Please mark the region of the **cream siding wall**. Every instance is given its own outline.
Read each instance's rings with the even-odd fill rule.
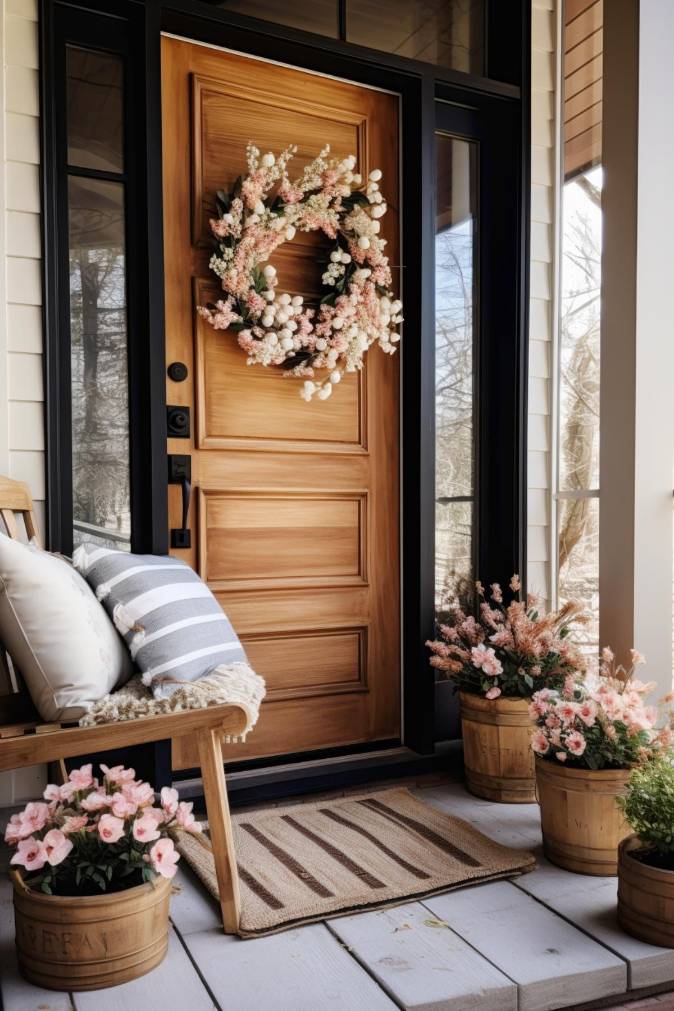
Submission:
[[[43,530],[45,487],[44,466],[42,301],[39,166],[39,118],[37,0],[0,0],[0,24],[3,72],[0,78],[0,109],[3,113],[0,134],[0,198],[3,202],[0,218],[0,260],[4,262],[4,270],[0,270],[0,472],[28,482],[38,506],[38,517]],[[43,782],[43,769],[37,767],[0,776],[0,805],[15,803],[36,796]]]
[[[542,594],[547,601],[551,601],[554,570],[551,557],[553,533],[551,499],[553,467],[553,436],[552,375],[556,265],[556,184],[558,156],[556,98],[557,57],[556,53],[557,19],[560,0],[532,0],[532,64],[531,239],[528,437],[528,522],[527,541],[528,563],[528,589]]]

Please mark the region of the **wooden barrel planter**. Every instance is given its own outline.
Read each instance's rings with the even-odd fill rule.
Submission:
[[[629,834],[630,830],[615,799],[624,793],[630,770],[591,770],[566,767],[562,764],[537,757],[536,762],[537,787],[541,813],[544,852],[550,861],[568,870],[584,874],[606,876],[617,874],[619,842]]]
[[[482,696],[460,692],[465,776],[467,788],[478,797],[505,803],[536,803],[534,757],[531,747],[532,723],[528,713],[529,699],[499,698],[491,701]]]
[[[648,865],[633,855],[635,851],[643,848],[638,836],[632,835],[620,842],[618,865],[618,918],[621,925],[628,933],[650,944],[674,949],[674,871]]]
[[[122,891],[93,896],[71,897],[50,896],[27,888],[19,872],[11,871],[14,893],[15,930],[19,969],[25,978],[36,985],[50,989],[70,991],[93,990],[120,984],[142,976],[161,963],[166,954],[168,942],[168,914],[171,889],[170,881],[163,878]]]

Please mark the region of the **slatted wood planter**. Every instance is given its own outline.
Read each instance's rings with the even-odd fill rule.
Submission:
[[[165,957],[168,943],[168,914],[171,889],[170,881],[163,878],[119,892],[94,896],[70,897],[50,896],[27,888],[20,874],[13,870],[11,875],[14,891],[15,930],[19,970],[28,981],[48,989],[76,991],[95,990],[124,983],[142,976],[160,964]]]
[[[550,861],[568,870],[589,875],[609,876],[617,874],[619,842],[631,832],[615,799],[624,793],[630,770],[593,770],[570,768],[555,762],[536,758],[537,787],[541,813],[544,852]]]
[[[621,925],[628,933],[650,944],[674,949],[674,871],[650,866],[631,855],[642,846],[638,836],[632,835],[622,841],[619,848],[618,873],[618,918]]]
[[[476,796],[494,801],[509,803],[536,803],[534,757],[530,744],[532,725],[528,712],[529,699],[503,698],[488,700],[482,696],[460,692],[465,773],[467,788]]]

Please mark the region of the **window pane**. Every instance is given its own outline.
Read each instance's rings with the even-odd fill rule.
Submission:
[[[602,169],[598,167],[576,177],[565,184],[563,194],[562,277],[559,379],[560,466],[559,485],[560,490],[597,489],[599,481],[599,403],[600,369],[601,202]]]
[[[71,177],[69,181],[70,295],[72,394],[73,492],[74,544],[97,533],[105,540],[114,539],[117,547],[130,546],[129,423],[128,408],[126,278],[124,219],[124,189],[121,183]]]
[[[120,56],[71,47],[67,47],[67,100],[68,164],[79,167],[118,172],[123,171],[123,64]]]
[[[304,0],[304,2],[288,2],[288,0],[220,0],[219,6],[235,12],[334,38],[339,38],[338,0]]]
[[[474,143],[438,133],[436,137],[436,175],[437,181],[435,298],[436,302],[436,467],[437,533],[436,582],[438,593],[454,595],[458,590],[460,580],[472,578],[474,467],[474,313],[476,280],[474,269],[476,226],[475,214],[476,164],[477,149]]]
[[[484,0],[358,0],[347,0],[347,40],[370,48],[467,72],[484,74]]]
[[[586,646],[589,653],[596,655],[599,644],[599,499],[595,497],[558,501],[559,547],[559,565],[558,588],[560,606],[568,601],[584,601],[591,615],[590,624],[575,631],[575,637]]]

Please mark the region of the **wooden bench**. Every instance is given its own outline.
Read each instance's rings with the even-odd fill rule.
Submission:
[[[246,715],[238,705],[223,705],[90,727],[42,722],[18,676],[12,671],[11,659],[7,665],[7,692],[0,695],[0,772],[46,763],[61,763],[66,759],[102,751],[186,736],[197,738],[210,834],[216,870],[224,930],[229,934],[237,931],[240,915],[239,884],[221,748],[223,734],[238,736],[246,727]],[[22,483],[0,476],[0,515],[9,536],[18,539],[20,535],[16,514],[22,515],[28,537],[40,542],[31,496],[28,487]]]

